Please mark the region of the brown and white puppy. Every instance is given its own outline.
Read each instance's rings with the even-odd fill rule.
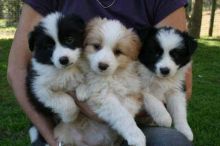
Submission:
[[[129,145],[140,146],[146,146],[146,139],[142,131],[138,128],[134,119],[135,114],[139,111],[142,105],[140,92],[141,84],[138,75],[138,63],[137,59],[141,45],[138,36],[130,29],[128,29],[116,20],[110,20],[99,18],[95,18],[87,25],[85,43],[85,48],[84,52],[85,62],[82,66],[85,77],[85,83],[80,85],[76,90],[78,100],[85,101],[96,114],[108,124],[104,125],[90,120],[84,120],[84,128],[83,134],[80,135],[84,141],[90,140],[91,143],[86,145],[104,145],[106,146],[115,145],[116,138],[120,135],[127,141]],[[68,128],[77,129],[75,124],[67,126],[61,124],[60,128],[65,127],[64,133],[68,133]]]

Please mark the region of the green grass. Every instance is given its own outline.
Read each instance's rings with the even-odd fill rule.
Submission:
[[[211,40],[205,39],[199,41],[200,45],[194,58],[193,67],[193,94],[192,98],[189,103],[189,121],[192,128],[194,132],[195,138],[195,142],[194,140],[196,146],[220,146],[220,40]]]
[[[29,123],[26,117],[19,107],[13,94],[7,82],[6,72],[7,70],[7,60],[9,52],[9,49],[12,41],[11,39],[5,40],[1,39],[0,42],[0,114],[0,146],[25,146],[29,144],[29,140],[27,134],[27,130]]]
[[[193,73],[194,77],[193,86],[193,95],[188,107],[189,112],[188,116],[190,124],[194,133],[195,138],[194,142],[195,146],[220,146],[220,80],[220,40],[213,40],[201,39],[199,44],[199,48],[196,53],[193,64]],[[7,58],[12,40],[0,39],[0,113],[0,146],[24,146],[29,144],[29,140],[27,134],[27,128],[29,123],[27,119],[17,104],[12,92],[7,83],[6,75],[7,63]]]

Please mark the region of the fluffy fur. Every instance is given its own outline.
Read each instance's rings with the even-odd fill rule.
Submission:
[[[77,16],[73,15],[64,16],[59,13],[53,13],[42,19],[42,20],[34,29],[30,34],[29,39],[29,47],[33,54],[30,65],[28,70],[27,81],[27,92],[30,98],[30,100],[38,111],[39,111],[46,116],[52,117],[56,116],[64,122],[70,122],[74,120],[78,112],[78,109],[72,97],[66,93],[69,91],[73,91],[82,81],[83,77],[79,68],[77,64],[80,56],[83,42],[83,38],[85,27],[83,20]]]
[[[79,133],[79,139],[86,141],[90,141],[90,146],[104,146],[117,145],[116,141],[118,134],[128,141],[128,145],[142,146],[146,146],[146,139],[143,133],[137,126],[134,119],[135,114],[138,112],[142,105],[140,92],[141,86],[138,73],[137,59],[140,47],[140,41],[136,34],[130,29],[125,28],[119,21],[96,18],[89,23],[86,30],[85,49],[84,55],[85,59],[84,65],[82,65],[85,76],[85,83],[80,85],[76,90],[78,99],[86,102],[95,113],[109,125],[97,123],[88,119],[84,120],[84,131],[77,126],[81,123],[82,126],[82,116],[78,123],[76,122],[71,125],[64,124],[60,124],[56,135],[63,141],[75,143],[67,136],[71,135],[69,129]],[[62,130],[62,134],[58,132]],[[96,138],[96,141],[92,140]],[[86,145],[85,143],[80,145]]]
[[[156,123],[160,126],[170,127],[173,119],[174,127],[185,135],[189,140],[193,140],[193,134],[189,126],[187,121],[185,93],[184,80],[185,74],[191,63],[191,58],[193,54],[197,47],[197,42],[186,33],[185,32],[181,32],[173,28],[168,27],[158,28],[151,28],[140,30],[139,34],[143,43],[143,46],[139,56],[140,61],[145,67],[141,66],[140,69],[141,78],[143,86],[144,101],[145,107]],[[164,105],[165,102],[166,108]]]

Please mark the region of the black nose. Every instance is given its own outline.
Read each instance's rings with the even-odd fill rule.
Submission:
[[[166,75],[168,75],[170,72],[169,68],[165,67],[164,68],[160,68],[160,70],[161,74]]]
[[[109,66],[108,64],[104,63],[99,63],[98,68],[99,66],[99,69],[103,71],[107,69]]]
[[[70,62],[69,61],[68,57],[64,56],[59,59],[60,64],[65,65],[66,65]]]

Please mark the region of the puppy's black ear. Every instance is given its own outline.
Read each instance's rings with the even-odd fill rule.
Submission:
[[[32,52],[33,51],[35,47],[36,35],[36,31],[35,30],[31,32],[28,34],[28,40],[29,48]]]
[[[38,38],[39,35],[42,34],[43,30],[44,32],[44,27],[42,27],[42,23],[40,23],[36,26],[35,26],[33,31],[31,31],[28,35],[28,39],[29,49],[32,51],[34,51],[36,42]]]
[[[66,15],[66,18],[70,20],[71,20],[71,21],[79,30],[84,31],[86,26],[86,25],[83,19],[79,16],[75,14],[68,14],[70,15]]]
[[[197,41],[186,32],[183,32],[184,42],[190,54],[193,54],[196,50],[198,45]]]
[[[137,29],[136,30],[136,31],[141,41],[144,42],[149,38],[153,36],[157,31],[158,29],[154,27],[145,27]]]

